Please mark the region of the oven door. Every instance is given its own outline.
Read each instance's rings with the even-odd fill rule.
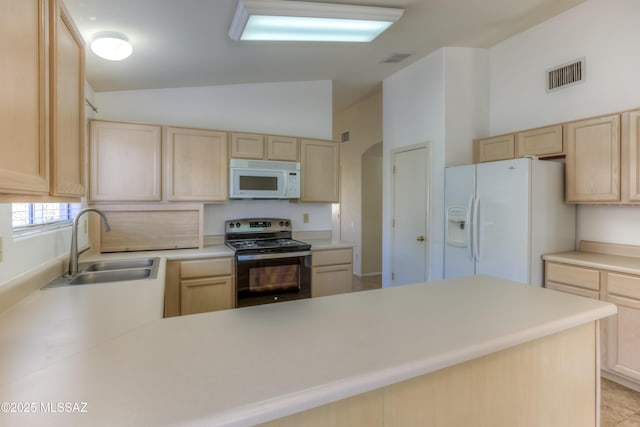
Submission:
[[[236,254],[236,277],[237,305],[240,307],[307,298],[311,297],[310,286],[310,251],[302,252],[255,254]]]

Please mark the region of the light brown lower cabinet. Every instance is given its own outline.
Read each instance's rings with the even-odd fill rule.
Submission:
[[[605,300],[616,305],[618,309],[618,314],[609,318],[601,323],[602,367],[605,372],[609,372],[623,379],[629,385],[640,388],[640,276],[619,273],[610,271],[545,261],[545,287],[563,292],[595,299]]]
[[[597,390],[599,386],[596,358],[597,336],[596,332],[597,322],[592,322],[559,333],[513,347],[421,376],[265,423],[261,427],[310,427],[323,426],[342,427],[475,426],[564,427],[569,426],[594,427],[598,425]]]
[[[165,317],[193,314],[235,308],[233,259],[232,257],[223,257],[221,258],[211,258],[188,260],[173,260],[167,262],[165,293]]]
[[[606,300],[618,306],[618,314],[608,319],[609,332],[607,338],[608,351],[607,356],[607,368],[619,374],[640,382],[640,277],[629,275],[606,272],[607,294]]]
[[[318,297],[350,292],[352,286],[353,264],[352,265],[353,252],[351,248],[345,249],[337,249],[312,251],[311,262],[312,262],[311,275],[311,297]]]

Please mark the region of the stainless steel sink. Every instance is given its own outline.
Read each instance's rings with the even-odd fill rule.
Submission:
[[[110,260],[90,262],[80,264],[78,273],[71,277],[63,276],[47,284],[43,289],[50,288],[79,285],[138,280],[153,279],[157,278],[160,258],[155,257],[153,258],[129,259]]]
[[[81,271],[96,271],[117,270],[139,268],[151,268],[154,262],[155,258],[148,258],[144,259],[134,259],[112,260],[108,260],[83,264],[81,264],[79,270]]]
[[[113,270],[94,272],[88,272],[79,274],[69,281],[69,285],[93,284],[100,283],[145,279],[149,278],[151,274],[151,268],[137,268],[135,269]]]

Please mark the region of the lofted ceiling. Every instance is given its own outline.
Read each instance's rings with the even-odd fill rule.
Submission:
[[[345,43],[245,42],[231,40],[227,33],[238,0],[63,0],[87,43],[96,32],[117,31],[127,35],[135,48],[132,56],[122,62],[112,62],[101,59],[87,49],[86,76],[95,92],[108,91],[294,81],[333,80],[334,110],[342,110],[371,92],[386,77],[443,46],[458,46],[487,48],[503,40],[578,4],[584,0],[338,0],[329,2],[405,8],[405,15],[372,43]],[[398,63],[382,63],[386,59],[396,53],[411,53],[409,57]]]

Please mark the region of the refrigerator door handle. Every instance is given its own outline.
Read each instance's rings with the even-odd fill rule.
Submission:
[[[474,234],[472,239],[473,241],[473,250],[476,261],[480,260],[480,241],[479,243],[480,235],[480,205],[481,201],[479,196],[475,201],[473,212],[473,228]]]
[[[467,243],[466,248],[467,255],[470,261],[474,261],[473,244],[473,231],[474,225],[472,220],[473,218],[472,214],[473,210],[474,202],[474,196],[472,195],[469,199],[467,212],[466,219],[466,239]]]

